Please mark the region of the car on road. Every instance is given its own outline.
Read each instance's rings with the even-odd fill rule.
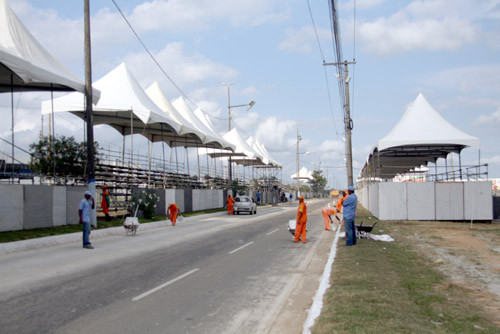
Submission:
[[[234,210],[235,214],[240,214],[240,212],[246,212],[250,214],[256,214],[257,212],[257,206],[252,197],[248,196],[237,196],[235,197],[234,206]]]

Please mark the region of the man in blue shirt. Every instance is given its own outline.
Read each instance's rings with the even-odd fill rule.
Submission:
[[[95,248],[91,244],[89,240],[90,233],[91,215],[92,210],[95,208],[94,199],[92,196],[90,191],[86,191],[84,195],[85,198],[80,201],[79,208],[79,224],[83,224],[83,248],[91,249]]]
[[[357,205],[357,197],[354,193],[355,189],[353,185],[348,186],[348,196],[343,202],[343,214],[344,224],[346,235],[346,246],[352,246],[356,244],[357,240],[356,236],[355,223],[355,216]]]

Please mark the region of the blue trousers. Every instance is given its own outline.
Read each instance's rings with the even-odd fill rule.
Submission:
[[[82,222],[83,228],[83,246],[89,245],[91,244],[89,240],[90,233],[91,231],[90,222]]]
[[[355,245],[357,241],[355,224],[355,220],[353,219],[344,219],[344,224],[346,235],[346,246],[351,246]]]

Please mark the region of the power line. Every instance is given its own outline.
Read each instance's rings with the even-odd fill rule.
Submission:
[[[172,84],[181,94],[184,97],[194,105],[198,108],[200,107],[191,99],[189,97],[173,80],[166,72],[153,55],[149,50],[145,44],[137,33],[132,26],[118,5],[115,0],[111,0],[125,21],[140,43],[151,58],[156,65],[157,65],[160,70],[167,78]]]

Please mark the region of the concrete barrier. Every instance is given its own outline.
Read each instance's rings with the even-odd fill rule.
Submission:
[[[24,210],[24,199],[23,201],[24,191],[22,185],[0,185],[0,232],[8,231],[23,230]]]

